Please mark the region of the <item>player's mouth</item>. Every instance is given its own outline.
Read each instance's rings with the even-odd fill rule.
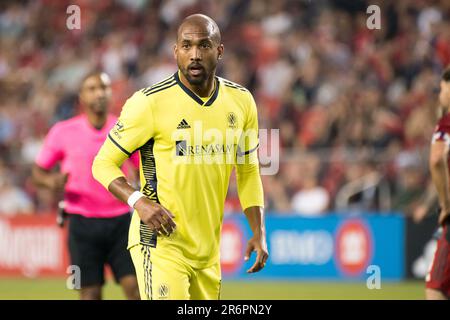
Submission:
[[[102,111],[107,108],[107,99],[102,98],[94,101],[91,106],[93,110],[99,112],[97,111]]]
[[[198,76],[204,73],[204,68],[203,66],[199,64],[194,64],[196,65],[189,66],[188,69],[189,73],[193,76]]]

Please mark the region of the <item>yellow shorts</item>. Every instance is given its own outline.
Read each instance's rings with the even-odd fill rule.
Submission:
[[[214,265],[203,269],[195,269],[182,261],[176,262],[173,260],[151,254],[156,250],[148,246],[139,245],[134,246],[129,249],[135,267],[141,299],[146,300],[213,300],[220,299],[221,277],[220,262]]]

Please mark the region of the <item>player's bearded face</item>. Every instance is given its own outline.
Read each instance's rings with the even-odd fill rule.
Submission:
[[[191,85],[199,85],[205,82],[208,78],[211,73],[210,70],[207,70],[204,65],[198,62],[193,62],[186,67],[184,66],[178,65],[180,70],[185,77]]]
[[[180,40],[177,44],[176,56],[178,67],[181,72],[191,85],[199,85],[203,83],[208,79],[209,79],[216,68],[218,60],[218,46],[210,38],[202,38],[188,37]]]

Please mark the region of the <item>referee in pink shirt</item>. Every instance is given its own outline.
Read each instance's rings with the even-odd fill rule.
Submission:
[[[111,95],[110,78],[104,73],[96,71],[88,74],[82,81],[79,96],[80,103],[84,109],[84,113],[56,124],[51,128],[37,157],[33,170],[33,179],[38,186],[48,188],[56,193],[64,191],[65,212],[69,215],[69,232],[68,239],[71,264],[79,266],[81,271],[81,281],[80,299],[101,299],[105,264],[109,264],[116,280],[122,287],[127,299],[140,299],[134,267],[127,246],[130,217],[130,208],[118,200],[94,179],[91,172],[92,163],[110,130],[118,119],[107,112]],[[138,156],[133,156],[123,166],[138,167]],[[60,163],[60,173],[52,170],[57,163]]]

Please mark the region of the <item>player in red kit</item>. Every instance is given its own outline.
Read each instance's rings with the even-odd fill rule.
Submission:
[[[444,71],[440,84],[440,90],[439,101],[443,114],[436,127],[432,140],[430,154],[429,164],[433,183],[437,191],[440,205],[438,239],[436,251],[428,273],[426,277],[426,298],[430,300],[443,299],[450,299],[450,197],[449,174],[450,160],[449,156],[450,138],[450,67]]]

